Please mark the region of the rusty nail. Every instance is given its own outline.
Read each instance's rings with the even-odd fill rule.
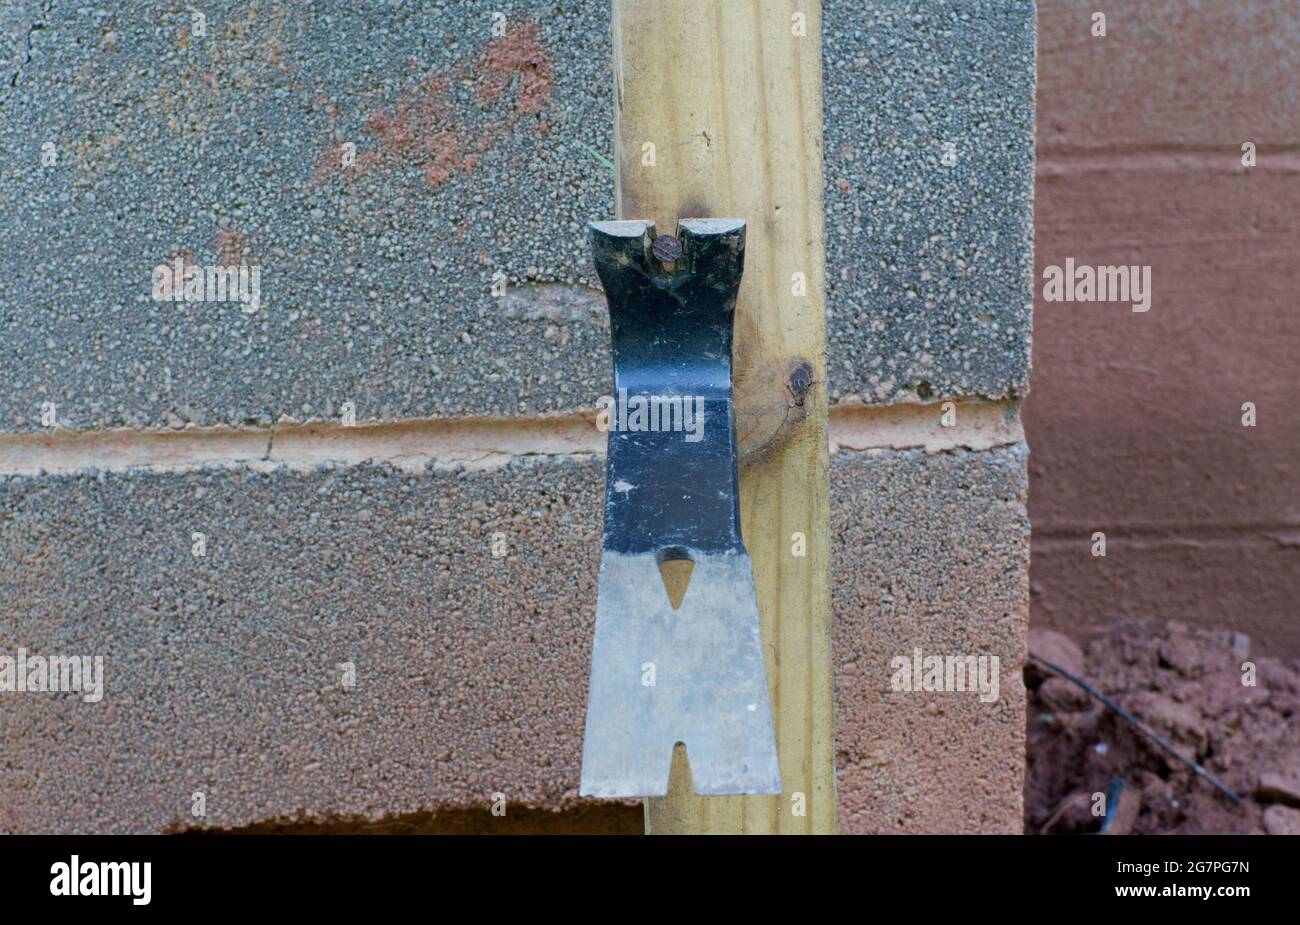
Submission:
[[[670,267],[682,256],[683,250],[680,240],[675,236],[668,234],[663,234],[655,237],[652,248],[654,254],[666,267]]]

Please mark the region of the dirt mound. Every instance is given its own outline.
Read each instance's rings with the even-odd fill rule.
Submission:
[[[1245,799],[1241,807],[1105,706],[1068,681],[1031,661],[1024,674],[1028,691],[1025,833],[1074,834],[1098,831],[1102,823],[1100,794],[1107,794],[1114,818],[1108,829],[1116,834],[1295,833],[1300,825],[1300,659],[1286,661],[1251,652],[1250,639],[1238,633],[1201,631],[1173,622],[1162,628],[1127,624],[1081,647],[1059,633],[1032,629],[1029,650],[1084,679],[1165,737],[1181,754],[1199,763]]]

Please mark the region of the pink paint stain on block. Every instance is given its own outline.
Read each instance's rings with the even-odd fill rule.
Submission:
[[[363,128],[374,144],[361,151],[345,142],[331,142],[321,151],[308,186],[317,186],[341,172],[357,177],[377,167],[387,169],[406,163],[421,170],[429,189],[443,185],[455,175],[473,170],[482,155],[513,129],[521,116],[537,115],[548,103],[553,84],[552,69],[540,42],[540,29],[535,22],[525,20],[484,46],[473,65],[457,67],[450,74],[428,74],[400,94],[392,107],[369,114]],[[475,100],[487,109],[501,104],[510,88],[515,87],[513,107],[495,123],[495,127],[476,135],[465,127],[467,113],[458,109],[452,95],[452,79],[475,83]],[[337,115],[337,107],[330,107],[331,122]]]

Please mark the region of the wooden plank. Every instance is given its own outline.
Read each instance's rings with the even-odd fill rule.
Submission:
[[[654,220],[661,232],[673,232],[679,217],[737,217],[747,220],[746,264],[736,319],[736,394],[741,452],[742,530],[754,567],[776,726],[784,792],[778,797],[696,797],[691,791],[679,746],[668,797],[646,801],[647,831],[658,833],[824,833],[834,831],[836,818],[831,720],[827,442],[824,331],[820,12],[817,2],[661,0],[613,0],[616,131],[616,190],[619,218]],[[805,555],[795,555],[796,534],[802,534]],[[802,274],[807,292],[797,295],[797,274]]]

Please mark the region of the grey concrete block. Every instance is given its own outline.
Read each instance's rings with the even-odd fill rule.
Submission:
[[[334,417],[350,401],[359,421],[472,414],[536,414],[590,406],[610,386],[607,335],[597,310],[559,313],[526,306],[547,294],[516,294],[514,310],[490,293],[494,278],[594,287],[583,227],[613,209],[612,174],[599,158],[613,149],[607,2],[509,4],[505,37],[493,46],[491,1],[450,4],[396,3],[379,8],[338,3],[206,4],[207,35],[195,36],[190,11],[131,1],[114,9],[18,7],[0,20],[16,80],[0,107],[0,239],[0,266],[12,284],[0,309],[0,335],[10,361],[0,365],[0,430],[37,430],[46,401],[66,427],[204,425]],[[943,395],[1013,395],[1023,391],[1028,365],[1033,103],[1032,4],[827,1],[824,18],[830,389],[879,401]],[[260,266],[261,307],[251,314],[230,303],[154,302],[152,269],[176,256],[202,267],[243,259]],[[956,167],[940,163],[945,140],[956,144]],[[58,163],[42,165],[44,143],[53,143]],[[341,166],[348,142],[356,145],[356,164]]]
[[[259,474],[241,470],[0,480],[0,653],[103,655],[106,691],[98,704],[64,693],[0,692],[0,832],[141,832],[198,826],[235,827],[284,817],[385,817],[434,808],[487,808],[498,791],[512,806],[567,808],[576,798],[599,548],[601,465],[588,463],[516,463],[488,472],[406,474],[384,467]],[[193,793],[205,793],[207,817],[192,818]],[[206,556],[193,556],[194,531],[206,532]],[[502,534],[507,556],[493,558],[494,533]],[[355,665],[355,687],[345,687],[343,663]]]
[[[575,807],[599,552],[602,463],[591,461],[520,461],[489,471],[404,473],[384,466],[261,474],[241,469],[0,479],[0,654],[103,655],[104,700],[89,704],[71,694],[0,692],[0,832],[138,832],[199,826],[236,827],[279,819],[383,818],[454,807],[487,813],[493,793],[504,793],[509,806],[556,810]],[[1019,825],[1023,714],[1019,666],[1024,647],[1026,536],[1023,447],[979,453],[836,453],[832,467],[833,606],[839,796],[843,831],[1012,831]],[[888,659],[918,646],[937,654],[977,652],[1001,656],[1000,700],[984,705],[968,694],[890,693]],[[195,792],[205,793],[207,817],[190,816]],[[194,531],[206,533],[206,556],[193,556]],[[355,665],[356,686],[344,687],[342,663]],[[499,532],[507,555],[494,558],[491,542]]]
[[[28,61],[34,25],[38,22],[37,16],[39,9],[33,4],[11,3],[0,7],[0,108],[4,105],[15,92],[21,80],[21,73]]]
[[[491,290],[495,276],[595,285],[585,238],[586,221],[612,212],[613,174],[597,157],[612,152],[608,3],[468,2],[441,4],[207,3],[206,36],[195,36],[189,10],[133,1],[115,9],[65,8],[42,16],[18,85],[0,112],[0,266],[13,282],[0,309],[0,336],[12,361],[0,365],[0,428],[38,428],[42,402],[53,401],[65,427],[230,423],[335,416],[344,401],[354,402],[358,421],[477,413],[533,413],[591,405],[608,374],[604,329],[503,313]],[[152,269],[178,255],[203,267],[243,258],[260,266],[261,307],[246,314],[239,303],[154,301]],[[42,145],[49,140],[59,153],[57,165],[42,165]],[[506,11],[504,38],[492,34],[497,9]],[[348,142],[356,145],[356,164],[342,166]]]
[[[841,832],[852,833],[1019,833],[1022,827],[1025,719],[1025,693],[1021,674],[1028,621],[1029,524],[1025,509],[1027,449],[1020,445],[976,453],[957,451],[928,456],[921,452],[836,454],[832,470],[832,505],[835,698],[835,728]],[[905,689],[915,679],[896,675],[895,657],[913,658],[919,648],[921,656],[998,657],[997,698],[984,701],[978,692]]]
[[[833,398],[859,392],[869,402],[952,396],[1014,397],[1024,393],[1028,383],[1033,260],[1032,198],[1034,174],[1035,10],[1031,0],[889,0],[867,4],[827,0],[823,33],[829,383]],[[955,160],[944,163],[947,142]]]

